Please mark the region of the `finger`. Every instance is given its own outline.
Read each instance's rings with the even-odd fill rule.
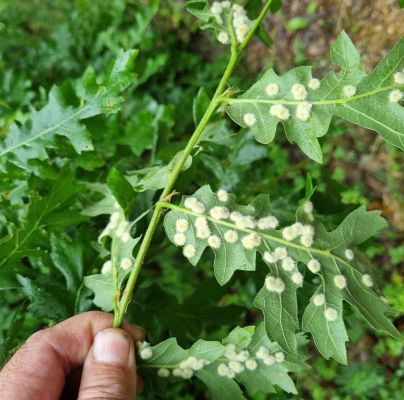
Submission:
[[[135,361],[134,342],[127,332],[123,330],[110,328],[100,332],[95,337],[93,346],[88,355],[85,361],[79,393],[78,400],[93,400],[98,399],[121,400],[133,400],[136,392],[136,368]]]
[[[7,364],[0,373],[0,400],[16,399],[21,400],[51,400],[59,398],[65,383],[65,376],[75,369],[83,364],[87,354],[92,345],[93,339],[97,333],[112,326],[112,315],[106,313],[93,311],[73,317],[53,327],[38,332],[31,336],[28,340]],[[141,328],[131,327],[125,322],[124,327],[134,340],[144,340],[144,332]]]

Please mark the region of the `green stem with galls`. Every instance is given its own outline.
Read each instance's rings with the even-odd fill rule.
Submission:
[[[183,152],[181,157],[175,165],[170,174],[166,185],[155,208],[149,224],[142,241],[122,297],[119,304],[115,306],[113,327],[118,327],[121,325],[128,306],[131,300],[134,288],[143,263],[162,212],[163,208],[161,202],[165,201],[171,192],[187,160],[212,116],[221,103],[221,97],[225,93],[228,80],[230,77],[242,52],[245,48],[263,19],[271,4],[272,0],[267,0],[259,15],[252,25],[251,28],[243,42],[237,47],[232,39],[231,52],[231,56],[229,62],[210,103],[203,116],[197,126]]]

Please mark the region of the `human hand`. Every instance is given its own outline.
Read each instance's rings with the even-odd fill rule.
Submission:
[[[136,369],[134,342],[144,340],[144,330],[124,321],[122,329],[112,329],[112,316],[107,313],[92,311],[71,318],[50,328],[38,332],[31,336],[9,361],[0,373],[0,400],[43,400],[76,399],[81,400],[100,399],[133,400],[139,386]]]

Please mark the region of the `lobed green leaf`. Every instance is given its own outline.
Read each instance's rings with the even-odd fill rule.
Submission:
[[[334,65],[339,68],[338,72],[331,71],[321,81],[313,79],[311,66],[296,67],[279,77],[271,68],[249,89],[236,99],[227,98],[223,100],[231,105],[227,110],[230,117],[241,126],[250,128],[257,141],[267,144],[274,140],[278,124],[283,123],[286,136],[290,142],[296,143],[307,156],[318,162],[322,162],[322,153],[318,138],[324,136],[328,131],[332,115],[337,115],[344,119],[378,132],[386,141],[404,150],[404,111],[397,98],[392,97],[394,91],[398,96],[404,88],[403,76],[404,58],[404,38],[400,40],[368,76],[362,69],[359,53],[345,32],[341,32],[331,49],[331,59]],[[300,85],[301,91],[294,89],[294,85]],[[398,72],[400,78],[395,77]]]
[[[259,252],[270,269],[262,289],[258,293],[254,303],[264,314],[268,336],[279,344],[288,354],[297,355],[298,344],[296,332],[300,330],[296,293],[306,279],[313,279],[313,272],[321,279],[318,289],[306,306],[302,321],[302,329],[311,333],[320,352],[327,358],[331,356],[341,362],[346,363],[345,342],[347,338],[343,317],[343,301],[350,303],[375,330],[384,332],[396,338],[401,337],[384,313],[389,311],[371,277],[369,267],[349,248],[361,243],[387,225],[378,212],[367,212],[363,206],[353,212],[332,232],[327,232],[321,224],[309,224],[312,218],[311,211],[297,213],[302,222],[279,228],[262,226],[262,220],[267,217],[273,217],[268,196],[263,195],[257,196],[249,206],[238,205],[233,195],[222,196],[212,192],[209,186],[203,186],[191,197],[183,198],[179,206],[165,202],[161,204],[171,209],[164,219],[165,230],[170,240],[182,249],[183,253],[193,265],[197,264],[206,248],[210,247],[214,254],[214,270],[217,281],[222,285],[228,282],[236,270],[253,271],[256,267],[256,256]],[[286,232],[294,227],[314,232],[313,240],[308,243],[303,240],[303,233],[290,238]],[[249,220],[248,227],[236,221],[233,213],[238,213]],[[209,233],[201,235],[201,221],[205,221]],[[284,255],[272,260],[269,255],[282,251]],[[279,291],[270,283],[274,281],[281,282]],[[217,215],[217,207],[225,209],[224,216]],[[312,266],[314,259],[320,268],[316,271]],[[233,232],[232,241],[228,238],[229,231]],[[317,293],[322,295],[322,301],[318,301]],[[254,238],[255,242],[251,242],[248,238]],[[304,266],[309,266],[307,272]]]
[[[109,114],[118,111],[123,101],[120,94],[134,79],[133,65],[138,51],[132,50],[121,52],[102,81],[98,83],[93,69],[89,68],[80,79],[76,82],[75,87],[70,89],[54,87],[50,90],[48,102],[40,111],[33,111],[30,120],[22,126],[12,125],[4,140],[0,144],[0,171],[7,171],[7,163],[12,163],[25,170],[30,170],[33,160],[44,160],[48,158],[47,149],[51,148],[60,149],[60,145],[56,136],[63,136],[70,142],[77,154],[93,150],[90,134],[81,121],[100,114]],[[72,102],[72,95],[77,98]]]

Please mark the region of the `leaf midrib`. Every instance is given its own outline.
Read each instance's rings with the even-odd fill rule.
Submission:
[[[404,89],[404,84],[395,84],[375,89],[371,91],[349,97],[326,100],[319,100],[311,101],[307,99],[303,101],[290,100],[276,99],[269,99],[247,98],[241,98],[235,99],[226,97],[222,98],[222,101],[231,105],[233,104],[248,103],[274,104],[297,105],[302,103],[307,102],[313,105],[324,105],[343,104],[355,101],[363,98],[372,96],[377,94],[383,92],[395,89]]]
[[[54,130],[62,126],[72,120],[77,118],[81,114],[89,108],[89,105],[86,105],[78,110],[77,112],[72,114],[68,117],[57,123],[38,133],[31,136],[27,139],[7,148],[2,152],[0,153],[0,157],[18,148],[26,145],[32,142]]]

